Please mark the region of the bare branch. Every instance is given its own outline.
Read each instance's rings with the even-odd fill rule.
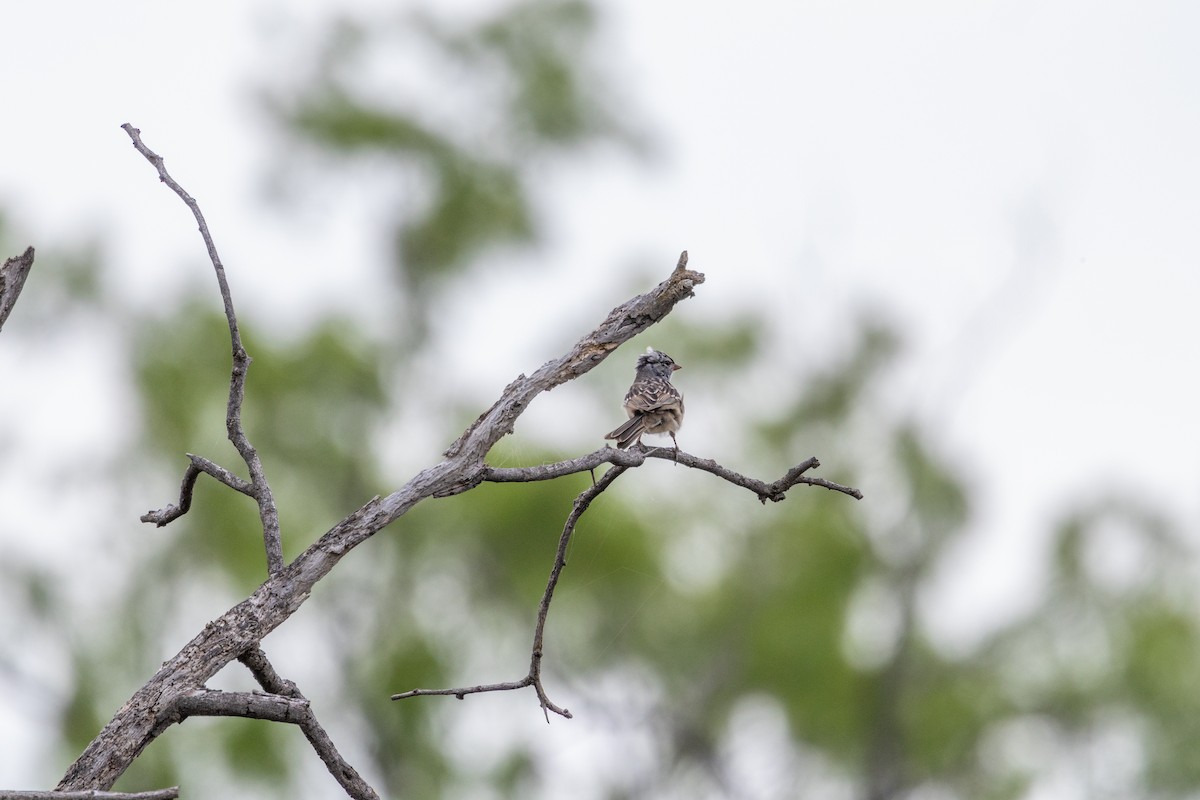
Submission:
[[[318,721],[308,702],[294,682],[282,678],[275,670],[260,647],[255,647],[242,654],[239,659],[252,673],[266,691],[305,702],[305,713],[297,723],[329,771],[351,798],[358,800],[379,800],[379,796],[361,777],[357,772],[339,753],[328,734]]]
[[[249,470],[254,498],[257,502],[261,519],[269,574],[276,576],[284,566],[277,508],[259,456],[246,434],[241,417],[246,377],[251,359],[243,346],[226,274],[205,220],[196,200],[181,187],[167,172],[163,158],[149,149],[141,140],[140,130],[127,123],[121,126],[130,137],[134,146],[156,169],[162,182],[178,195],[193,213],[216,274],[231,337],[232,367],[226,422],[228,437],[244,460]],[[177,516],[187,511],[182,501]],[[166,523],[157,519],[150,519],[159,526]]]
[[[385,498],[374,498],[333,527],[288,565],[271,575],[253,594],[206,626],[127,701],[66,772],[57,789],[108,789],[148,744],[162,732],[180,698],[192,695],[226,664],[255,651],[264,638],[300,608],[316,584],[336,566],[340,559],[426,498],[457,494],[501,473],[485,465],[484,458],[494,444],[512,430],[516,420],[538,394],[587,373],[623,343],[662,319],[705,278],[686,269],[686,251],[669,277],[655,288],[615,308],[597,329],[580,339],[569,353],[508,384],[495,404],[477,419],[447,451],[443,461],[424,470]],[[544,710],[568,716],[568,712],[550,702],[539,682],[545,616],[557,580],[565,563],[565,549],[575,525],[588,503],[627,467],[641,464],[649,453],[621,453],[606,447],[595,463],[610,462],[616,465],[578,499],[562,535],[559,552],[540,610],[529,676],[517,685],[534,685]],[[260,491],[261,467],[251,467],[252,485]],[[765,488],[768,498],[782,491],[784,481]],[[236,359],[230,406],[240,382]],[[681,462],[699,466],[702,461],[681,453]],[[475,687],[454,692],[464,694],[476,691]]]
[[[2,329],[18,298],[34,262],[35,248],[29,247],[22,255],[7,259],[0,268],[0,329]]]
[[[391,700],[397,700],[420,696],[451,695],[462,699],[468,694],[513,690],[533,686],[547,720],[550,711],[566,718],[573,718],[567,709],[559,707],[548,698],[541,679],[541,668],[544,649],[544,632],[550,604],[562,571],[566,564],[566,553],[578,521],[594,499],[612,484],[628,467],[615,465],[596,482],[577,497],[561,533],[554,563],[538,610],[532,647],[529,673],[520,681],[438,690],[416,689],[393,695]]]
[[[533,684],[532,676],[527,676],[518,681],[443,689],[423,689],[419,688],[391,695],[391,700],[398,700],[421,696],[454,696],[461,700],[468,694],[515,690],[525,688]]]
[[[165,789],[141,792],[110,792],[94,790],[76,791],[26,791],[0,790],[0,800],[176,800],[180,797],[179,787],[171,787]]]
[[[703,459],[676,449],[639,446],[625,450],[618,450],[607,446],[588,454],[574,459],[537,466],[509,468],[487,467],[481,477],[484,482],[529,482],[547,480],[593,469],[604,462],[628,468],[641,466],[647,458],[659,458],[711,473],[729,482],[754,492],[764,504],[768,500],[778,502],[784,499],[787,490],[798,484],[818,486],[846,494],[857,499],[862,499],[862,491],[820,478],[806,477],[804,473],[821,465],[815,456],[793,467],[778,480],[770,484],[727,469],[711,459]]]
[[[603,463],[613,463],[613,467],[577,497],[560,537],[554,565],[538,610],[529,673],[519,681],[443,689],[415,689],[390,696],[393,701],[421,696],[454,696],[462,700],[468,694],[515,690],[533,686],[544,712],[552,711],[570,719],[570,712],[555,705],[546,695],[541,679],[545,623],[555,588],[566,562],[565,555],[577,522],[593,500],[625,471],[642,465],[647,458],[661,458],[708,472],[756,494],[761,502],[783,500],[787,490],[800,483],[825,487],[861,499],[861,491],[823,479],[805,477],[804,473],[821,465],[815,456],[792,468],[778,480],[770,484],[727,469],[711,459],[702,459],[674,448],[651,448],[640,445],[624,450],[605,447],[575,459],[529,467],[505,468],[485,467],[480,480],[490,482],[535,482],[591,470]]]
[[[230,471],[201,456],[190,454],[187,454],[192,466],[238,492],[253,498],[255,490],[253,484],[239,477]]]
[[[253,675],[261,687],[271,693],[294,697],[302,697],[296,684],[280,676],[268,659],[264,651],[259,647],[253,647],[237,658]]]
[[[566,564],[566,552],[578,521],[590,506],[591,502],[613,483],[628,468],[621,466],[615,466],[576,498],[561,534],[554,562],[538,611],[531,655],[530,675],[544,712],[548,709],[570,719],[571,715],[566,709],[561,709],[550,702],[543,689],[540,677],[544,645],[544,632],[550,604],[561,573]]]
[[[701,459],[686,453],[667,448],[652,448],[646,452],[647,457],[671,460],[680,464],[708,472],[734,484],[748,489],[756,494],[764,505],[768,499],[777,503],[785,498],[786,491],[798,484],[804,484],[821,487],[846,494],[856,499],[862,499],[863,495],[860,490],[820,478],[805,477],[803,473],[820,466],[819,459],[812,457],[788,470],[782,478],[770,484],[740,474],[727,469],[711,459]]]
[[[541,680],[545,627],[553,594],[566,563],[565,555],[576,525],[593,500],[629,468],[639,466],[649,457],[668,457],[754,491],[761,500],[779,500],[796,483],[814,484],[859,497],[858,491],[802,474],[819,464],[815,458],[796,466],[772,485],[751,479],[684,452],[640,448],[624,451],[607,448],[569,462],[511,470],[491,468],[483,462],[495,443],[513,431],[516,421],[538,394],[586,374],[625,342],[662,320],[706,278],[687,269],[687,251],[682,252],[672,273],[657,287],[614,308],[595,330],[581,338],[569,352],[508,384],[495,402],[444,452],[445,460],[422,471],[390,495],[373,498],[330,529],[288,565],[283,562],[277,508],[259,456],[246,435],[241,417],[250,358],[243,346],[225,271],[197,202],[167,172],[162,158],[145,146],[136,127],[122,125],[137,149],[194,214],[217,278],[230,333],[232,364],[226,421],[227,434],[249,469],[249,482],[200,456],[192,456],[181,485],[179,502],[142,517],[160,526],[187,512],[200,472],[257,500],[268,564],[268,579],[247,598],[210,623],[135,692],[68,769],[52,796],[120,797],[106,793],[151,741],[188,715],[234,715],[298,724],[332,773],[352,797],[378,800],[378,796],[342,759],[295,684],[280,677],[260,649],[260,642],[301,607],[315,586],[348,553],[427,498],[455,495],[487,481],[543,480],[609,463],[614,466],[577,497],[562,531],[556,556],[538,611],[528,675],[520,681],[444,690],[412,690],[393,699],[431,694],[468,694],[533,686],[548,722],[550,711],[570,719],[571,713],[549,701]],[[215,692],[204,684],[235,658],[246,664],[267,693]]]
[[[593,369],[618,346],[662,318],[704,280],[703,275],[685,270],[683,256],[667,281],[614,309],[596,330],[579,341],[570,353],[509,384],[497,402],[454,443],[446,460],[417,474],[405,485],[383,499],[374,498],[321,536],[314,544],[242,602],[211,623],[171,659],[124,704],[66,772],[58,788],[109,788],[159,732],[153,720],[180,697],[200,688],[226,664],[252,648],[301,606],[313,588],[344,556],[427,497],[453,495],[481,482],[485,471],[483,458],[494,443],[511,431],[515,420],[537,394]]]
[[[359,800],[379,800],[379,796],[340,755],[329,736],[317,720],[309,702],[294,683],[279,676],[261,649],[256,646],[239,657],[267,692],[234,692],[200,689],[178,698],[173,708],[161,715],[158,726],[162,730],[191,716],[221,716],[251,718],[299,726],[331,773],[352,799]]]
[[[203,689],[180,698],[175,706],[180,720],[193,716],[227,716],[257,719],[299,725],[309,709],[308,700],[254,692],[233,692]]]
[[[155,523],[157,527],[161,527],[187,513],[190,508],[195,484],[200,473],[208,474],[227,486],[241,493],[254,497],[253,485],[207,459],[193,454],[187,454],[190,462],[181,483],[180,498],[178,505],[169,505],[162,509],[148,512],[140,517],[140,522]]]

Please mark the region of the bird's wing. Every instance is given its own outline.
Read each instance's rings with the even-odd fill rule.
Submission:
[[[682,397],[678,390],[668,381],[659,378],[639,382],[632,387],[625,398],[625,403],[635,411],[641,413],[649,412],[678,402]]]

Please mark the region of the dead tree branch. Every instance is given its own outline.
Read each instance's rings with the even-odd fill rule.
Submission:
[[[230,692],[202,689],[179,699],[171,713],[159,722],[163,728],[193,716],[219,716],[247,718],[298,725],[331,773],[351,798],[358,800],[379,800],[378,795],[341,756],[312,711],[310,704],[293,682],[282,679],[271,665],[260,648],[254,648],[240,658],[267,692]]]
[[[149,149],[141,140],[140,130],[127,123],[121,126],[130,137],[134,146],[157,170],[160,180],[179,196],[191,211],[196,220],[217,278],[231,337],[232,367],[226,419],[227,435],[247,465],[253,489],[251,495],[257,502],[262,526],[269,575],[277,575],[284,565],[277,507],[259,456],[245,432],[241,416],[246,377],[252,359],[243,346],[228,281],[214,242],[197,201],[167,173],[163,158]],[[190,504],[190,489],[173,510],[177,512],[172,517],[166,508],[158,512],[150,512],[142,518],[161,526],[186,512]],[[194,486],[195,476],[189,481],[185,475],[184,487]]]
[[[109,789],[151,741],[189,714],[211,713],[267,718],[300,725],[333,774],[353,798],[378,797],[339,756],[295,685],[279,677],[259,648],[262,640],[300,608],[317,584],[347,554],[427,498],[455,495],[489,481],[542,480],[608,463],[615,465],[577,498],[561,535],[555,560],[539,609],[528,676],[518,682],[449,690],[416,690],[401,696],[433,693],[458,695],[533,685],[548,720],[550,711],[568,718],[570,712],[551,703],[540,683],[544,630],[551,600],[565,563],[565,553],[577,523],[592,501],[627,469],[641,465],[647,457],[668,457],[752,490],[761,500],[778,500],[798,482],[822,486],[859,497],[858,491],[803,475],[818,464],[815,458],[798,465],[773,484],[765,484],[686,453],[640,448],[624,452],[606,448],[570,462],[509,471],[489,467],[484,460],[494,444],[513,430],[516,420],[539,394],[588,373],[620,345],[660,321],[705,280],[703,275],[687,269],[686,250],[668,278],[651,290],[620,305],[566,353],[508,384],[495,402],[446,450],[443,461],[427,468],[385,498],[375,497],[333,527],[290,563],[282,564],[277,513],[261,464],[242,427],[241,412],[249,357],[243,349],[224,271],[197,203],[166,172],[161,158],[144,146],[135,127],[124,125],[135,146],[158,170],[160,178],[182,198],[195,215],[216,271],[230,329],[233,363],[227,414],[228,434],[251,470],[249,483],[204,459],[193,456],[181,486],[179,503],[142,518],[161,525],[186,512],[197,477],[203,472],[258,501],[269,563],[268,579],[248,597],[210,623],[161,667],[115,714],[69,768],[57,788],[60,792]],[[267,694],[211,692],[205,683],[233,659],[247,665]]]
[[[516,419],[537,395],[588,372],[620,345],[662,319],[704,279],[703,275],[686,269],[686,252],[668,278],[650,291],[617,307],[590,333],[580,339],[568,353],[542,366],[528,377],[522,375],[506,387],[495,404],[479,417],[449,449],[445,460],[422,471],[388,497],[372,499],[333,528],[240,603],[209,624],[135,692],[69,768],[57,788],[64,790],[97,788],[108,789],[150,742],[163,731],[156,722],[183,697],[193,694],[229,662],[258,646],[262,639],[292,615],[307,599],[314,586],[347,554],[426,498],[456,494],[480,483],[485,473],[484,457],[497,441],[512,431]]]
[[[799,484],[821,487],[846,494],[856,499],[862,499],[861,490],[821,478],[809,477],[803,473],[820,466],[819,459],[812,457],[788,470],[781,478],[771,484],[739,474],[722,466],[712,459],[703,459],[668,448],[652,448],[646,453],[646,457],[665,459],[708,472],[729,482],[754,492],[765,506],[767,499],[778,503],[784,499],[788,490]]]
[[[566,564],[566,553],[578,521],[594,499],[612,484],[628,467],[615,465],[596,482],[577,497],[561,533],[554,563],[538,609],[531,653],[530,668],[526,676],[520,680],[511,682],[450,689],[416,689],[393,695],[391,700],[397,700],[420,696],[449,695],[462,699],[468,694],[513,690],[532,686],[535,690],[548,723],[550,710],[566,718],[573,718],[567,709],[559,707],[548,698],[541,679],[541,668],[544,651],[544,632],[550,604],[562,571]]]
[[[35,248],[29,247],[22,255],[7,259],[0,268],[0,331],[14,307],[34,262]]]
[[[165,789],[131,793],[121,792],[108,792],[95,790],[77,791],[24,791],[0,790],[0,800],[177,800],[180,795],[179,787],[171,787]]]
[[[361,777],[358,773],[339,753],[331,739],[310,708],[307,700],[294,683],[279,676],[261,648],[256,647],[242,654],[239,659],[252,673],[262,688],[276,696],[291,698],[304,704],[304,712],[296,722],[329,771],[353,800],[379,800],[379,796]]]
[[[190,463],[181,482],[180,499],[178,505],[169,505],[159,510],[148,512],[140,517],[140,522],[154,522],[159,528],[187,513],[190,507],[196,481],[201,473],[207,474],[234,490],[254,498],[254,485],[242,479],[226,469],[203,457],[187,453]]]
[[[221,716],[238,717],[293,724],[298,724],[308,710],[308,700],[299,700],[278,695],[253,692],[233,692],[203,689],[180,699],[176,705],[178,721],[194,716]]]
[[[544,712],[552,711],[568,719],[572,716],[568,711],[553,704],[547,697],[541,678],[541,664],[544,652],[544,631],[550,603],[562,570],[566,566],[565,556],[569,542],[579,519],[593,500],[625,471],[642,465],[647,458],[662,458],[709,473],[754,492],[762,503],[782,501],[788,490],[798,484],[818,486],[844,493],[857,499],[863,498],[859,490],[819,478],[806,477],[804,473],[819,466],[819,461],[813,457],[792,468],[778,480],[770,484],[727,469],[711,459],[703,459],[673,448],[659,448],[640,446],[626,450],[606,447],[575,459],[531,467],[504,468],[486,467],[481,480],[491,482],[535,482],[591,470],[603,463],[613,463],[613,467],[576,499],[560,538],[557,555],[537,614],[529,674],[517,681],[444,689],[416,689],[393,695],[391,699],[398,700],[421,696],[453,696],[462,699],[469,694],[514,690],[533,686]]]
[[[551,479],[591,470],[604,463],[628,468],[641,466],[647,458],[661,458],[710,473],[729,482],[754,492],[764,504],[768,500],[778,502],[784,499],[788,490],[798,484],[817,486],[846,494],[857,499],[862,499],[862,491],[821,478],[809,477],[803,474],[821,465],[815,456],[793,467],[778,480],[770,484],[727,469],[711,459],[703,459],[673,448],[641,447],[619,450],[606,446],[592,453],[570,460],[529,467],[503,468],[486,467],[481,481],[494,482],[531,482]]]

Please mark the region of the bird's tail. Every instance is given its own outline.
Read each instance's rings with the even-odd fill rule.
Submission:
[[[644,431],[645,421],[643,415],[636,415],[604,437],[606,439],[616,440],[617,449],[625,449],[637,442]]]

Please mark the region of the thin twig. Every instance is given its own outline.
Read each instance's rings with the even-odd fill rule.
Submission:
[[[778,480],[770,484],[740,474],[724,467],[711,459],[702,459],[681,451],[677,452],[668,448],[652,448],[646,452],[647,457],[666,459],[697,469],[708,472],[736,485],[741,486],[755,493],[763,504],[768,500],[779,502],[785,499],[786,491],[798,484],[812,485],[843,493],[860,501],[863,497],[861,490],[821,478],[806,477],[803,473],[820,466],[819,459],[812,457],[793,467]]]
[[[461,700],[470,694],[515,690],[531,686],[534,680],[530,674],[520,680],[508,682],[442,689],[425,689],[419,688],[391,695],[391,700],[399,700],[421,696],[454,696]]]
[[[121,126],[130,137],[134,146],[156,169],[162,182],[178,195],[191,211],[196,220],[217,278],[231,337],[232,367],[226,421],[227,435],[247,465],[254,491],[252,495],[258,504],[263,533],[269,576],[278,575],[284,565],[277,508],[259,456],[245,432],[241,416],[246,377],[251,360],[243,345],[226,275],[204,217],[196,200],[188,193],[168,174],[162,157],[150,150],[141,140],[140,130],[127,123]]]
[[[5,322],[15,305],[34,262],[35,249],[29,246],[22,255],[7,259],[0,268],[0,330]]]
[[[554,562],[538,611],[531,655],[530,675],[534,680],[534,685],[544,711],[548,709],[570,719],[571,715],[566,709],[561,709],[550,702],[543,689],[540,676],[543,653],[545,627],[551,601],[562,571],[566,564],[566,553],[578,521],[594,499],[607,489],[628,468],[615,465],[595,483],[580,493],[574,502],[561,534]]]
[[[589,471],[604,463],[625,467],[639,467],[648,458],[661,458],[707,472],[755,493],[763,504],[768,500],[776,502],[783,500],[788,490],[798,484],[813,485],[840,492],[862,500],[862,491],[821,478],[808,477],[803,474],[821,465],[815,456],[793,467],[778,480],[770,484],[728,469],[710,459],[703,459],[683,451],[677,451],[673,448],[636,447],[625,450],[603,447],[591,453],[569,460],[536,466],[508,468],[487,467],[479,478],[481,482],[529,482],[553,479],[580,472]]]
[[[541,677],[545,627],[552,598],[563,569],[566,565],[566,553],[578,521],[594,499],[612,484],[628,467],[615,465],[577,497],[560,536],[554,564],[547,582],[538,610],[532,646],[529,672],[523,679],[511,682],[445,689],[416,689],[390,696],[393,701],[419,696],[450,695],[462,699],[468,694],[513,690],[533,686],[548,723],[550,711],[569,719],[573,716],[567,709],[559,707],[551,701],[545,691]]]
[[[190,462],[181,483],[179,504],[170,504],[162,509],[148,512],[140,517],[140,522],[155,523],[157,527],[161,527],[187,513],[190,507],[196,481],[201,473],[208,474],[228,487],[254,498],[254,489],[253,485],[213,462],[198,455],[187,454]]]
[[[296,722],[329,771],[351,798],[358,800],[379,800],[378,794],[361,777],[358,773],[339,753],[328,734],[318,721],[309,703],[295,683],[280,676],[260,647],[254,647],[241,655],[238,660],[249,669],[263,689],[275,695],[291,698],[304,704],[304,712]]]

